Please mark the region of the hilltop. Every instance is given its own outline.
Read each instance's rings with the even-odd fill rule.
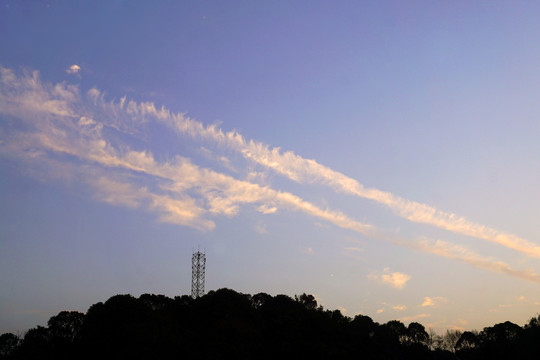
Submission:
[[[380,325],[364,314],[346,318],[339,310],[326,310],[318,304],[312,295],[303,294],[292,298],[285,295],[272,296],[265,293],[252,295],[240,293],[230,289],[218,289],[196,299],[185,295],[172,298],[161,295],[144,294],[137,298],[130,295],[117,295],[91,306],[86,314],[66,310],[50,318],[46,327],[39,326],[30,330],[21,338],[9,333],[0,336],[0,359],[84,359],[108,357],[138,359],[200,358],[205,359],[273,359],[290,358],[333,359],[508,359],[540,359],[540,317],[533,318],[524,327],[508,322],[488,327],[479,332],[448,332],[443,336],[429,334],[422,324],[414,322],[406,326],[396,319]]]

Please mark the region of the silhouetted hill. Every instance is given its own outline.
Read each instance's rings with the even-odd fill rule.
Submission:
[[[338,310],[326,310],[319,306],[313,296],[304,294],[293,298],[283,295],[272,296],[261,292],[253,296],[221,288],[197,299],[186,296],[171,298],[160,295],[143,294],[138,299],[130,295],[115,295],[105,302],[92,305],[86,313],[63,311],[49,320],[46,327],[39,326],[28,331],[21,339],[10,333],[0,335],[0,359],[86,359],[105,358],[128,359],[168,359],[191,358],[214,359],[282,359],[286,358],[315,359],[540,359],[540,317],[534,318],[523,328],[510,322],[497,324],[480,332],[448,332],[443,336],[429,335],[421,324],[413,322],[407,327],[399,321],[394,320],[382,325],[374,322],[368,316],[360,315],[351,318],[343,316]]]

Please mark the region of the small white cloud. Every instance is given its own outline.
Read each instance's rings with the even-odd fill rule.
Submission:
[[[526,299],[525,296],[521,295],[520,297],[519,295],[519,300],[522,301],[524,301]]]
[[[379,314],[384,312],[384,308],[381,308],[377,310],[376,313]]]
[[[447,299],[443,297],[425,297],[423,303],[420,305],[423,307],[434,307],[439,305],[442,303],[447,302]]]
[[[307,254],[309,255],[313,255],[314,253],[314,251],[310,246],[307,250]]]
[[[407,309],[408,308],[404,305],[397,305],[392,307],[394,308],[392,309],[399,311],[403,311]]]
[[[75,65],[71,65],[67,70],[66,68],[66,73],[69,74],[74,74],[78,73],[81,69],[79,65],[73,64]]]
[[[81,126],[85,126],[94,125],[96,123],[93,119],[86,117],[83,116],[79,119],[78,124]]]
[[[272,207],[268,205],[264,204],[257,208],[258,211],[264,214],[272,214],[278,211],[277,207]]]
[[[386,283],[387,283],[396,288],[401,289],[405,287],[406,283],[410,280],[410,276],[406,274],[398,272],[393,272],[395,273],[387,274],[383,274],[382,276],[382,280]]]
[[[426,297],[425,296],[424,301],[421,305],[423,307],[434,306],[434,302],[432,298],[428,297]]]
[[[383,275],[371,274],[367,277],[372,278],[382,282],[382,283],[387,284],[398,289],[403,289],[407,283],[411,278],[410,276],[404,273],[398,272],[390,272],[390,268],[385,268]]]

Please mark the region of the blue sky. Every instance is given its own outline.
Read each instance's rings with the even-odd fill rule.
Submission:
[[[207,253],[206,291],[226,287],[248,293],[293,294],[312,293],[325,308],[340,309],[347,315],[365,314],[382,323],[389,320],[416,321],[434,329],[478,329],[508,320],[521,325],[540,311],[540,244],[537,217],[540,201],[539,122],[540,60],[540,8],[535,2],[321,2],[116,1],[106,2],[58,1],[42,2],[0,1],[0,332],[24,330],[42,324],[63,309],[86,311],[90,305],[119,293],[157,293],[169,296],[190,294],[191,253],[199,248]]]

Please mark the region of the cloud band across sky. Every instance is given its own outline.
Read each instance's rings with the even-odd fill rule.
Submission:
[[[519,252],[531,257],[540,258],[540,246],[513,234],[505,233],[484,225],[476,223],[452,213],[445,212],[428,205],[405,199],[389,192],[371,188],[367,188],[354,179],[320,164],[316,160],[302,158],[291,151],[282,152],[280,148],[271,148],[267,145],[251,140],[247,140],[240,134],[234,131],[225,132],[213,125],[207,126],[182,114],[172,114],[164,108],[156,109],[152,103],[141,103],[129,102],[126,108],[127,113],[137,116],[151,116],[164,122],[180,133],[208,140],[225,147],[239,152],[247,159],[272,170],[294,181],[301,183],[316,183],[326,185],[340,192],[371,200],[389,207],[399,216],[413,222],[428,224],[459,234],[480,239],[501,245]],[[115,105],[120,109],[124,108],[125,102],[123,101]],[[115,107],[110,102],[108,106]]]
[[[175,156],[172,160],[158,162],[150,152],[132,150],[126,143],[114,144],[104,136],[104,127],[113,125],[108,121],[94,120],[96,114],[84,106],[84,101],[76,87],[60,84],[54,86],[41,83],[37,71],[19,78],[10,69],[2,69],[2,86],[0,96],[0,111],[19,120],[24,129],[20,130],[15,126],[3,130],[9,132],[1,144],[4,155],[15,156],[52,165],[57,173],[74,173],[73,159],[83,162],[80,167],[88,173],[90,167],[94,176],[84,178],[98,191],[99,198],[110,203],[136,207],[146,203],[147,208],[162,213],[161,220],[204,230],[214,229],[215,223],[209,218],[213,215],[233,216],[238,213],[240,204],[254,204],[261,213],[275,212],[276,208],[299,211],[342,227],[363,233],[371,229],[370,225],[353,220],[341,212],[323,209],[288,192],[279,191],[197,166],[185,157]],[[153,180],[144,186],[138,184],[133,178],[138,174],[149,176]],[[129,124],[125,123],[115,128],[125,128],[127,134],[131,129]],[[97,90],[89,91],[89,97],[94,97]],[[129,102],[127,109],[129,115],[132,111]],[[63,172],[58,170],[64,164]]]
[[[108,128],[113,129],[127,135],[137,134],[143,124],[151,123],[164,124],[180,134],[203,140],[239,153],[245,158],[300,183],[317,183],[327,185],[340,192],[372,200],[387,206],[398,215],[411,221],[433,225],[453,232],[497,243],[533,257],[540,257],[540,247],[515,235],[502,233],[483,225],[476,224],[458,216],[440,211],[427,205],[404,199],[387,192],[365,188],[355,180],[309,159],[244,138],[236,132],[224,132],[216,126],[206,126],[181,114],[175,114],[164,108],[157,109],[152,103],[128,101],[125,97],[118,101],[106,101],[100,90],[92,89],[82,96],[77,86],[65,84],[48,84],[41,81],[37,72],[28,73],[18,76],[10,69],[1,68],[0,113],[16,121],[4,121],[0,130],[0,151],[3,156],[14,158],[34,166],[39,163],[45,171],[79,177],[94,189],[98,198],[109,203],[133,207],[142,207],[160,214],[159,220],[207,231],[215,227],[213,216],[236,216],[241,206],[251,205],[261,213],[275,213],[277,209],[297,211],[379,240],[389,241],[381,232],[372,226],[355,220],[340,211],[324,209],[291,193],[273,189],[269,186],[235,178],[229,175],[196,165],[188,158],[177,155],[165,161],[158,161],[148,149],[136,150],[118,138],[106,136]],[[515,270],[505,263],[485,258],[461,247],[439,241],[406,241],[393,238],[389,242],[435,255],[465,262],[484,269],[539,283],[540,277],[532,271]]]

